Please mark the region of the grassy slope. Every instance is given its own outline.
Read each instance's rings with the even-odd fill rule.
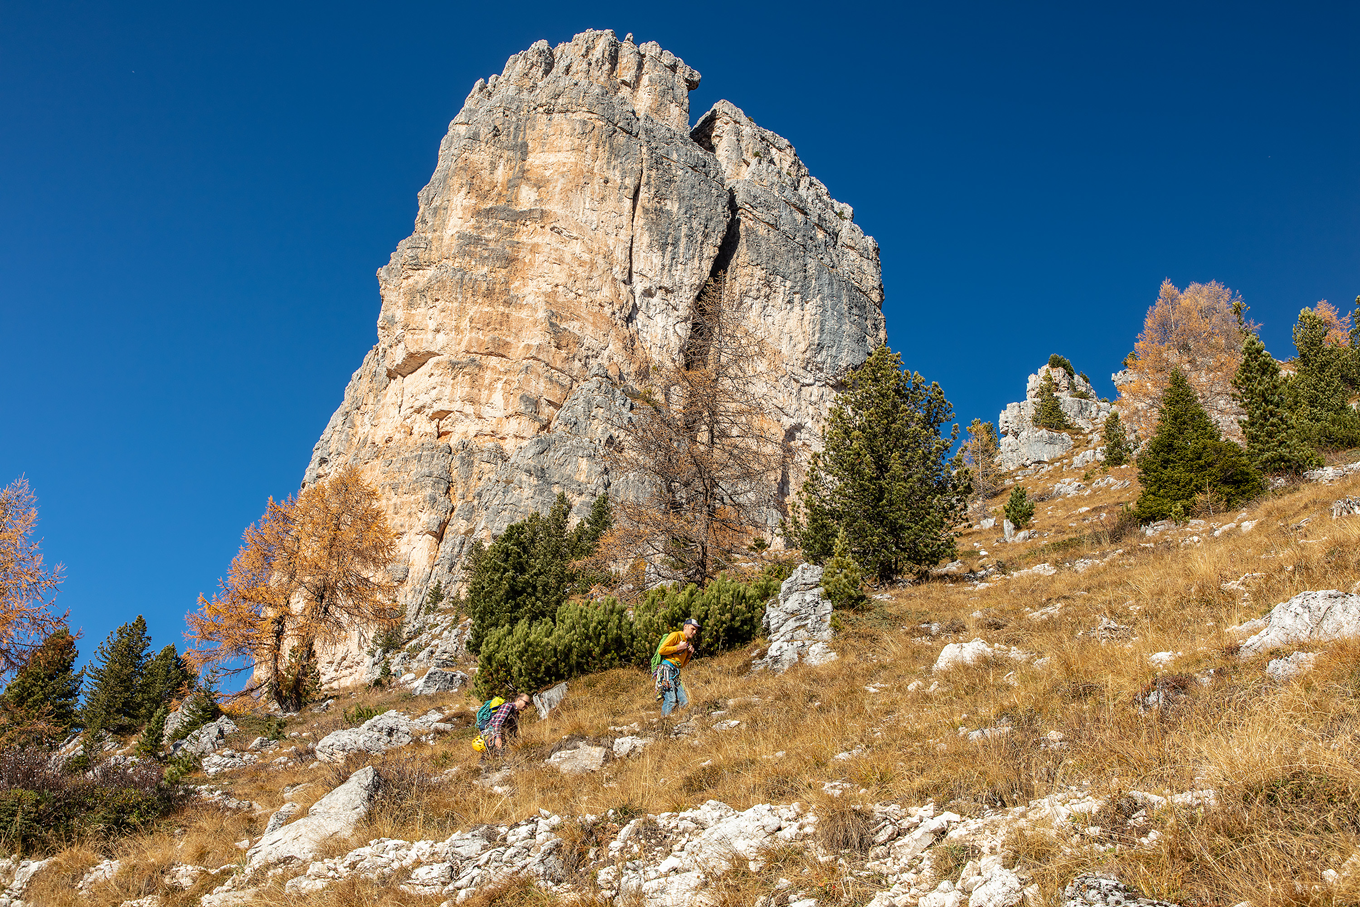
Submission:
[[[564,777],[541,762],[565,736],[608,740],[635,724],[645,736],[661,729],[647,675],[619,669],[574,681],[571,696],[547,721],[528,720],[512,760],[514,791],[498,794],[475,783],[483,774],[469,745],[472,702],[454,695],[414,701],[400,693],[344,695],[331,713],[299,716],[287,728],[311,741],[344,724],[340,706],[384,705],[416,714],[435,705],[460,709],[460,730],[375,760],[412,782],[409,795],[379,810],[350,846],[375,837],[440,838],[477,824],[513,822],[541,808],[567,816],[671,812],[715,798],[740,809],[761,802],[811,802],[831,827],[854,826],[847,804],[897,801],[909,807],[929,800],[973,816],[1078,786],[1110,800],[1093,829],[1073,843],[1040,836],[1013,840],[1009,859],[1052,896],[1077,872],[1100,867],[1117,873],[1149,895],[1203,904],[1358,903],[1360,892],[1318,887],[1322,870],[1337,868],[1360,844],[1360,643],[1324,646],[1314,671],[1282,685],[1265,678],[1265,658],[1240,661],[1231,627],[1306,589],[1352,589],[1360,579],[1360,517],[1329,519],[1331,501],[1360,491],[1360,477],[1332,485],[1291,488],[1245,509],[1256,528],[1213,536],[1213,527],[1235,521],[1238,511],[1194,529],[1110,539],[1118,506],[1135,498],[1138,486],[1040,502],[1035,525],[1048,536],[1020,545],[996,546],[997,530],[969,530],[960,538],[966,566],[1003,559],[1011,573],[1045,561],[1059,572],[992,579],[984,587],[956,578],[891,589],[867,614],[845,615],[835,664],[775,676],[747,673],[752,651],[699,660],[686,671],[698,736],[668,737],[588,778]],[[170,907],[193,904],[226,876],[205,877],[188,893],[172,892],[159,881],[161,871],[177,861],[219,867],[243,859],[233,842],[259,835],[287,785],[312,781],[299,802],[306,806],[342,778],[344,769],[299,765],[281,769],[251,768],[217,777],[213,784],[266,807],[258,816],[193,806],[152,834],[94,847],[73,845],[30,890],[32,903],[110,905],[154,892]],[[864,855],[852,851],[841,865],[786,853],[760,874],[734,874],[715,889],[730,904],[750,903],[782,874],[824,894],[823,903],[863,903],[874,891],[873,879],[854,874]],[[931,667],[944,644],[977,637],[1050,659],[1041,667],[1007,658],[933,677]],[[1141,827],[1129,827],[1128,789],[1165,794],[1202,788],[1218,791],[1219,810],[1162,811]],[[383,885],[350,881],[306,900],[309,905],[438,904]],[[125,860],[124,872],[83,900],[72,889],[86,868],[106,854]],[[1152,688],[1172,691],[1172,707],[1140,710],[1136,698]],[[548,903],[536,894],[511,891],[475,899],[484,903]],[[1129,628],[1127,637],[1103,641],[1089,634],[1105,617]],[[1060,478],[1084,474],[1055,471],[1025,482],[1041,494]],[[1009,723],[1008,734],[970,742],[963,733]],[[846,782],[846,796],[832,799],[822,788],[829,781]],[[1153,667],[1149,654],[1182,653],[1166,667]],[[1163,837],[1151,846],[1129,846],[1155,827]],[[1248,573],[1263,573],[1240,590],[1222,587]],[[740,719],[735,730],[711,731],[715,720]],[[588,827],[574,832],[583,851],[593,842]],[[261,903],[295,902],[272,889]],[[1080,572],[1065,566],[1080,559],[1099,561]],[[1132,467],[1110,471],[1118,478],[1136,478]]]

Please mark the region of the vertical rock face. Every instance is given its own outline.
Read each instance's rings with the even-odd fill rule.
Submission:
[[[654,43],[637,44],[594,30],[554,48],[543,41],[510,58],[501,74],[477,83],[442,141],[435,174],[420,194],[415,229],[378,273],[382,302],[377,338],[316,446],[303,482],[315,482],[346,462],[356,464],[375,487],[400,538],[399,596],[413,616],[434,579],[456,583],[460,559],[473,540],[497,533],[566,492],[581,518],[597,493],[623,491],[601,454],[631,405],[623,390],[643,360],[674,361],[688,334],[692,304],[713,272],[724,271],[746,322],[778,355],[766,395],[793,454],[791,468],[778,480],[784,496],[794,492],[839,377],[885,339],[878,248],[802,164],[789,142],[757,126],[735,106],[721,101],[690,132],[688,94],[699,82],[699,73]],[[365,639],[357,638],[327,660],[322,679],[332,683],[358,679]]]

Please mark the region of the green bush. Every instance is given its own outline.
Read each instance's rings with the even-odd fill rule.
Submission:
[[[1103,426],[1104,446],[1104,463],[1108,466],[1122,466],[1128,462],[1132,453],[1132,449],[1118,412],[1112,412],[1107,418]]]
[[[759,634],[766,601],[777,592],[781,578],[774,570],[747,584],[720,575],[705,588],[665,586],[652,589],[630,612],[626,606],[612,597],[586,602],[567,602],[552,619],[521,620],[513,626],[499,626],[484,636],[474,688],[481,699],[514,691],[534,691],[562,680],[619,666],[647,667],[661,635],[677,628],[685,618],[694,617],[702,625],[698,646],[701,652],[716,653],[746,644]]]
[[[110,838],[147,827],[184,801],[187,789],[167,779],[160,766],[148,761],[96,764],[90,771],[69,773],[53,765],[48,752],[35,746],[0,753],[0,848],[24,854],[50,852],[69,846],[72,840],[82,838]]]
[[[863,571],[850,554],[848,539],[842,531],[837,538],[833,556],[826,562],[823,577],[823,590],[836,609],[860,610],[867,605],[868,600],[863,590]]]
[[[365,706],[357,706],[352,709],[346,709],[343,713],[343,717],[346,723],[353,727],[359,726],[371,719],[388,711],[388,709]]]
[[[1024,529],[1032,520],[1035,509],[1035,504],[1029,497],[1023,486],[1015,485],[1004,509],[1004,516],[1018,529]]]
[[[1051,372],[1046,372],[1041,379],[1038,401],[1032,419],[1033,424],[1039,427],[1056,431],[1069,430],[1074,427],[1063,411],[1055,391],[1056,386]]]
[[[1067,358],[1055,353],[1051,355],[1047,363],[1050,368],[1061,369],[1067,373],[1070,379],[1075,380],[1076,373],[1072,364]]]

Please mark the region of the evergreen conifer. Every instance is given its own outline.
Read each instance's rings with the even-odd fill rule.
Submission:
[[[1122,466],[1128,462],[1132,453],[1132,449],[1118,412],[1112,412],[1107,418],[1103,426],[1104,448],[1104,463],[1108,466]]]
[[[849,540],[843,530],[837,533],[833,556],[826,561],[823,579],[823,588],[828,599],[837,609],[859,610],[867,605],[868,600],[863,590],[863,571],[850,554]]]
[[[1246,330],[1243,337],[1242,361],[1233,379],[1234,398],[1247,415],[1241,421],[1248,455],[1253,465],[1266,475],[1297,474],[1322,464],[1322,458],[1300,435],[1296,421],[1292,418],[1287,405],[1287,387],[1278,365],[1254,331]]]
[[[1360,446],[1360,413],[1350,406],[1350,399],[1360,382],[1360,370],[1357,366],[1357,351],[1349,345],[1328,340],[1328,336],[1334,326],[1313,309],[1303,309],[1292,333],[1297,352],[1295,376],[1288,382],[1289,405],[1303,439],[1315,447],[1334,450]]]
[[[42,745],[54,742],[65,736],[76,723],[78,701],[83,673],[75,671],[74,665],[78,655],[76,640],[64,626],[48,636],[33,651],[0,696],[0,720],[6,737],[14,733],[16,744],[26,741]]]
[[[610,527],[610,510],[607,498],[602,495],[594,502],[590,515],[568,532],[570,505],[564,493],[559,495],[546,517],[535,512],[526,520],[512,524],[498,539],[484,549],[474,549],[469,558],[467,603],[473,623],[468,642],[469,651],[478,652],[489,631],[527,621],[529,626],[554,616],[583,577],[572,564],[594,552],[603,533]]]
[[[116,735],[127,733],[140,726],[143,712],[142,685],[149,642],[144,618],[140,614],[134,621],[120,626],[96,649],[93,665],[85,669],[91,685],[80,715],[85,728],[91,732],[101,730]]]
[[[169,715],[169,705],[161,705],[148,720],[140,736],[135,750],[138,756],[153,759],[159,759],[164,741],[166,723]]]
[[[963,512],[969,483],[959,458],[948,453],[958,435],[957,425],[945,435],[941,431],[953,417],[953,409],[938,386],[902,369],[900,356],[882,345],[863,364],[849,373],[827,419],[823,450],[813,456],[799,506],[792,519],[789,534],[802,547],[804,555],[818,564],[833,553],[838,532],[845,531],[854,560],[880,580],[889,580],[910,569],[920,569],[955,556],[955,527]]]
[[[173,644],[168,644],[147,662],[140,686],[140,709],[137,722],[142,723],[150,720],[162,706],[167,706],[187,693],[195,677]]]
[[[1033,517],[1035,509],[1035,504],[1028,496],[1027,492],[1023,486],[1017,485],[1013,488],[1004,509],[1004,516],[1018,529],[1023,529],[1028,526]]]
[[[1160,418],[1155,432],[1138,462],[1142,491],[1135,510],[1140,520],[1147,521],[1183,517],[1191,512],[1197,498],[1229,507],[1261,493],[1266,483],[1239,446],[1223,439],[1182,372],[1175,368],[1161,401]]]
[[[1056,431],[1069,430],[1074,427],[1062,409],[1061,404],[1056,395],[1056,385],[1051,371],[1045,371],[1041,379],[1038,399],[1032,419],[1033,424],[1039,427]]]

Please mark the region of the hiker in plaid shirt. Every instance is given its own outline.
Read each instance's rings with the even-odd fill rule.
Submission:
[[[528,693],[520,693],[516,698],[503,704],[497,708],[482,734],[490,750],[499,753],[504,753],[511,738],[517,735],[518,727],[518,715],[531,703]]]

